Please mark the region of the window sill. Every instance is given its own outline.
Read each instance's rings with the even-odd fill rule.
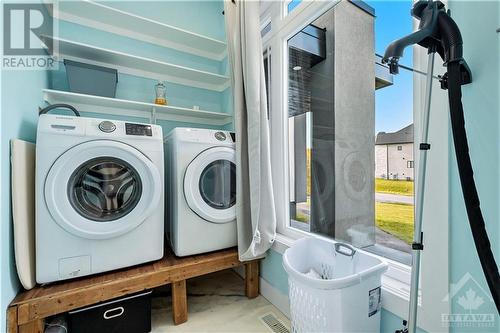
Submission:
[[[382,277],[382,304],[383,308],[402,318],[406,318],[409,304],[409,295],[410,287],[409,282],[403,282],[404,278],[400,280],[384,274]],[[378,258],[388,263],[391,274],[396,276],[401,275],[405,275],[410,272],[411,268],[405,265],[387,259],[372,253],[361,250],[361,251]],[[295,239],[289,237],[278,233],[272,248],[275,251],[282,254],[294,243]],[[318,236],[310,234],[304,237],[316,237]],[[318,238],[326,239],[327,238],[318,237]]]

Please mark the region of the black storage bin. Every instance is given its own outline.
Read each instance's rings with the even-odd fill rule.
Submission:
[[[70,91],[72,92],[114,98],[116,94],[116,87],[118,79],[117,70],[115,69],[99,66],[73,61],[65,59],[64,62],[66,69],[66,74],[68,79]]]
[[[68,313],[69,333],[146,333],[151,331],[151,291],[146,292],[106,302],[92,306],[72,311]]]

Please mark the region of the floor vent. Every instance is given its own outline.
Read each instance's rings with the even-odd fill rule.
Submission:
[[[280,321],[277,318],[274,313],[268,313],[260,318],[263,323],[267,326],[268,326],[271,331],[277,333],[290,333],[289,329]]]

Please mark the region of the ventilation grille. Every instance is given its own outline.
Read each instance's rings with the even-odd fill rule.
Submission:
[[[277,333],[290,333],[289,329],[281,322],[277,319],[273,312],[265,315],[260,318],[263,323],[267,326],[268,326],[271,331]]]

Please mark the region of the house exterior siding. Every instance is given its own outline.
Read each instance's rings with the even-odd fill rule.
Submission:
[[[376,178],[404,180],[414,180],[414,172],[413,163],[414,165],[413,143],[400,143],[393,144],[375,145],[375,160],[376,164],[375,173]]]
[[[376,145],[375,148],[375,177],[378,178],[382,178],[386,179],[388,174],[388,167],[387,163],[388,159],[387,160],[388,146],[386,145]]]
[[[414,154],[413,139],[414,128],[413,124],[411,124],[395,132],[388,133],[384,132],[379,132],[376,137],[375,150],[375,177],[379,178],[397,180],[414,180]]]

